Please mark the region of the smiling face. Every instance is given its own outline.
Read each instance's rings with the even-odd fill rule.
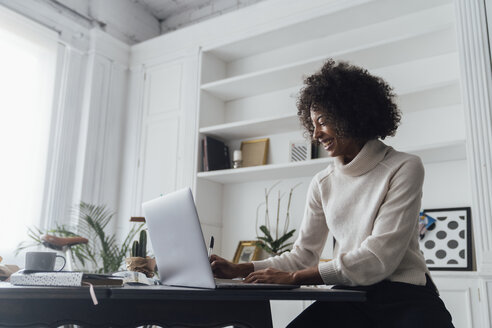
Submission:
[[[333,126],[329,124],[327,116],[323,112],[311,110],[311,118],[314,129],[313,134],[313,138],[318,141],[328,153],[329,157],[337,157],[342,156],[345,164],[349,163],[360,151],[365,143],[365,139],[364,141],[357,139],[338,136]]]

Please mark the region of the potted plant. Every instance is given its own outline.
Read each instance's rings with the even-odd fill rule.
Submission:
[[[156,265],[155,259],[147,256],[147,234],[145,230],[141,230],[140,233],[139,240],[135,240],[133,243],[132,248],[130,253],[130,257],[125,259],[126,265],[128,270],[132,271],[141,272],[150,278],[154,276]]]
[[[28,235],[32,241],[28,242],[21,242],[17,248],[16,254],[29,247],[38,246],[43,244],[41,237],[47,233],[52,235],[61,237],[80,236],[87,238],[89,242],[85,244],[74,245],[70,248],[71,256],[74,260],[74,266],[83,271],[98,273],[109,273],[119,271],[124,260],[130,250],[130,246],[134,237],[143,229],[143,224],[133,226],[120,246],[114,234],[108,234],[105,229],[116,214],[109,210],[103,205],[95,205],[82,202],[75,209],[74,213],[78,218],[76,226],[57,225],[54,229],[43,231],[36,227],[30,228]]]
[[[257,232],[259,241],[258,246],[262,248],[266,253],[273,256],[278,255],[290,250],[293,243],[288,241],[292,237],[296,230],[294,229],[289,231],[290,211],[292,196],[294,189],[300,185],[301,183],[296,184],[295,186],[290,188],[287,204],[285,221],[282,228],[280,229],[281,222],[280,221],[280,214],[281,200],[284,196],[279,189],[277,200],[277,209],[275,225],[274,227],[275,231],[273,232],[271,228],[269,214],[269,196],[273,188],[281,182],[277,182],[267,190],[265,187],[265,202],[260,204],[257,209],[257,215],[256,219],[257,225]],[[258,217],[259,210],[264,204],[265,206],[264,224],[259,227],[261,234],[258,231]]]

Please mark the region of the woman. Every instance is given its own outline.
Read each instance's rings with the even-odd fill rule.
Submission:
[[[311,137],[322,145],[334,162],[314,177],[309,187],[305,212],[298,238],[290,252],[262,261],[250,263],[234,264],[214,255],[211,259],[212,268],[217,278],[245,277],[245,281],[251,283],[321,284],[367,291],[367,303],[316,302],[293,321],[288,327],[317,327],[321,326],[344,327],[453,327],[450,315],[443,304],[431,279],[418,243],[418,215],[421,205],[424,170],[421,160],[417,156],[396,151],[379,140],[394,135],[400,121],[400,113],[394,101],[392,90],[382,79],[369,74],[367,70],[341,62],[330,60],[318,72],[307,78],[298,101],[298,116]],[[333,261],[319,263],[319,258],[330,230],[336,240]]]

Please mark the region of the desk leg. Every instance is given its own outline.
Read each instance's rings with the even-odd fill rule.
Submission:
[[[95,306],[88,300],[35,300],[33,299],[0,301],[0,327],[31,327],[35,326],[52,327],[58,327],[64,324],[76,324],[85,327],[134,327],[153,324],[163,327],[223,327],[229,325],[244,328],[272,328],[272,321],[269,301],[205,301],[183,300],[172,301],[162,300],[106,300],[100,300],[99,305]]]

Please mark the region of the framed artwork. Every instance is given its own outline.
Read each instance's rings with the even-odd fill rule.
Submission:
[[[242,166],[245,167],[263,165],[265,165],[267,161],[267,157],[269,144],[269,138],[265,138],[261,139],[258,139],[241,142],[242,160]]]
[[[432,225],[428,226],[425,233],[420,240],[420,247],[426,261],[427,266],[431,270],[457,270],[468,271],[472,270],[472,250],[471,211],[470,207],[462,207],[458,208],[424,209],[423,214],[434,220]]]
[[[259,260],[259,257],[261,249],[259,246],[257,246],[258,241],[240,241],[237,248],[234,256],[233,263],[245,263],[250,262],[255,260]]]
[[[305,140],[298,140],[296,141],[290,141],[289,146],[289,161],[291,162],[304,161],[310,159],[311,159],[311,155],[312,147],[311,142],[309,142]]]

